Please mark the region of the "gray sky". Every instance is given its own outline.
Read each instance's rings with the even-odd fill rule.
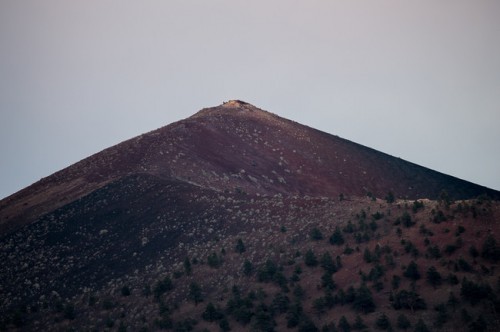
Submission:
[[[0,6],[0,199],[85,157],[124,140],[189,116],[203,107],[215,106],[229,99],[241,99],[282,116],[436,170],[500,190],[500,0],[345,0],[333,1],[321,0],[205,0],[131,1],[1,0]]]

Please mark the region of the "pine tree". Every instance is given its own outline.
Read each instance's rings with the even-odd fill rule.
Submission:
[[[236,252],[241,254],[242,253],[246,251],[246,248],[241,238],[240,237],[237,241],[235,248]]]
[[[332,235],[330,236],[329,241],[332,245],[341,245],[345,242],[341,231],[339,227],[337,226],[334,231]]]

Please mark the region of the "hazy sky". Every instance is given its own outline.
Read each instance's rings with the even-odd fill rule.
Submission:
[[[0,0],[0,199],[83,158],[124,140],[189,116],[204,107],[215,106],[229,99],[241,99],[282,116],[442,172],[496,189],[500,186],[500,1],[470,0],[302,0],[197,0],[132,1]]]

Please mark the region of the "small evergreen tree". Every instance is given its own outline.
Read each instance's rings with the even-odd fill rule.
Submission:
[[[393,191],[389,191],[386,197],[386,202],[390,204],[395,202],[395,197],[393,193],[391,192]]]
[[[481,256],[486,259],[496,262],[500,259],[500,246],[498,246],[494,237],[490,234],[486,239],[482,247]]]
[[[418,269],[418,266],[415,261],[411,261],[410,263],[404,272],[403,275],[408,278],[412,280],[417,280],[421,278],[420,273]]]
[[[312,249],[309,249],[306,253],[304,259],[305,264],[310,267],[314,267],[318,265],[318,261]]]
[[[192,271],[192,266],[190,261],[188,257],[186,257],[183,262],[184,268],[186,275],[191,275]]]
[[[337,226],[334,231],[332,235],[330,236],[329,241],[332,245],[341,245],[345,242],[341,231],[339,227]],[[352,228],[352,223],[351,226]]]
[[[249,276],[253,273],[253,265],[249,260],[245,260],[243,264],[243,271],[244,275]]]
[[[221,329],[221,331],[226,332],[231,330],[228,320],[224,317],[225,318],[222,318],[219,324],[219,326]]]
[[[427,270],[426,277],[427,275],[427,280],[434,288],[442,283],[442,278],[440,274],[433,265]]]
[[[333,260],[332,256],[327,252],[325,252],[322,256],[320,260],[320,265],[325,271],[330,273],[331,274],[336,272],[337,271],[337,267]]]
[[[191,282],[190,286],[189,284],[189,289],[188,298],[194,302],[195,304],[196,305],[203,301],[202,292],[201,287],[195,282]]]
[[[214,306],[212,302],[209,302],[205,310],[202,314],[202,318],[207,321],[210,322],[216,321],[223,318],[223,315],[221,311]]]
[[[404,314],[400,314],[397,319],[397,326],[398,328],[406,331],[407,329],[411,327],[411,323],[408,319]]]
[[[207,262],[210,267],[214,268],[218,268],[221,264],[221,260],[218,256],[217,253],[213,252],[207,257]]]
[[[423,321],[422,319],[419,319],[415,326],[414,332],[430,332],[430,331],[427,326]]]
[[[367,328],[367,327],[362,318],[361,318],[358,314],[355,319],[355,321],[353,325],[352,324],[352,329],[355,330],[363,330]]]
[[[339,321],[338,327],[340,331],[346,332],[350,332],[351,331],[351,327],[345,316],[342,316]]]
[[[356,291],[354,300],[353,301],[353,308],[366,314],[367,313],[373,312],[375,309],[375,305],[371,292],[366,285],[363,284],[360,288]]]
[[[321,231],[317,228],[315,227],[311,229],[310,236],[312,240],[318,241],[323,239],[323,235]]]
[[[236,252],[241,254],[242,253],[246,251],[246,248],[241,238],[240,237],[237,241],[235,248],[235,250]]]
[[[386,330],[390,330],[391,328],[391,324],[389,320],[389,319],[385,313],[381,313],[383,314],[381,315],[376,319],[375,326],[377,329]]]

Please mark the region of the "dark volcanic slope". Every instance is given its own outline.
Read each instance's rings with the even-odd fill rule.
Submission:
[[[253,194],[273,194],[321,196],[336,196],[340,194],[362,196],[370,192],[378,197],[383,197],[391,190],[396,197],[411,198],[436,198],[443,189],[456,199],[475,197],[484,193],[494,197],[500,197],[498,192],[430,170],[332,135],[327,134],[279,117],[241,101],[231,101],[220,106],[203,110],[189,118],[129,140],[96,154],[46,178],[0,202],[0,230],[13,229],[30,222],[42,215],[82,197],[107,184],[133,174],[148,174],[164,179],[183,181],[194,185],[219,191],[242,191]]]

